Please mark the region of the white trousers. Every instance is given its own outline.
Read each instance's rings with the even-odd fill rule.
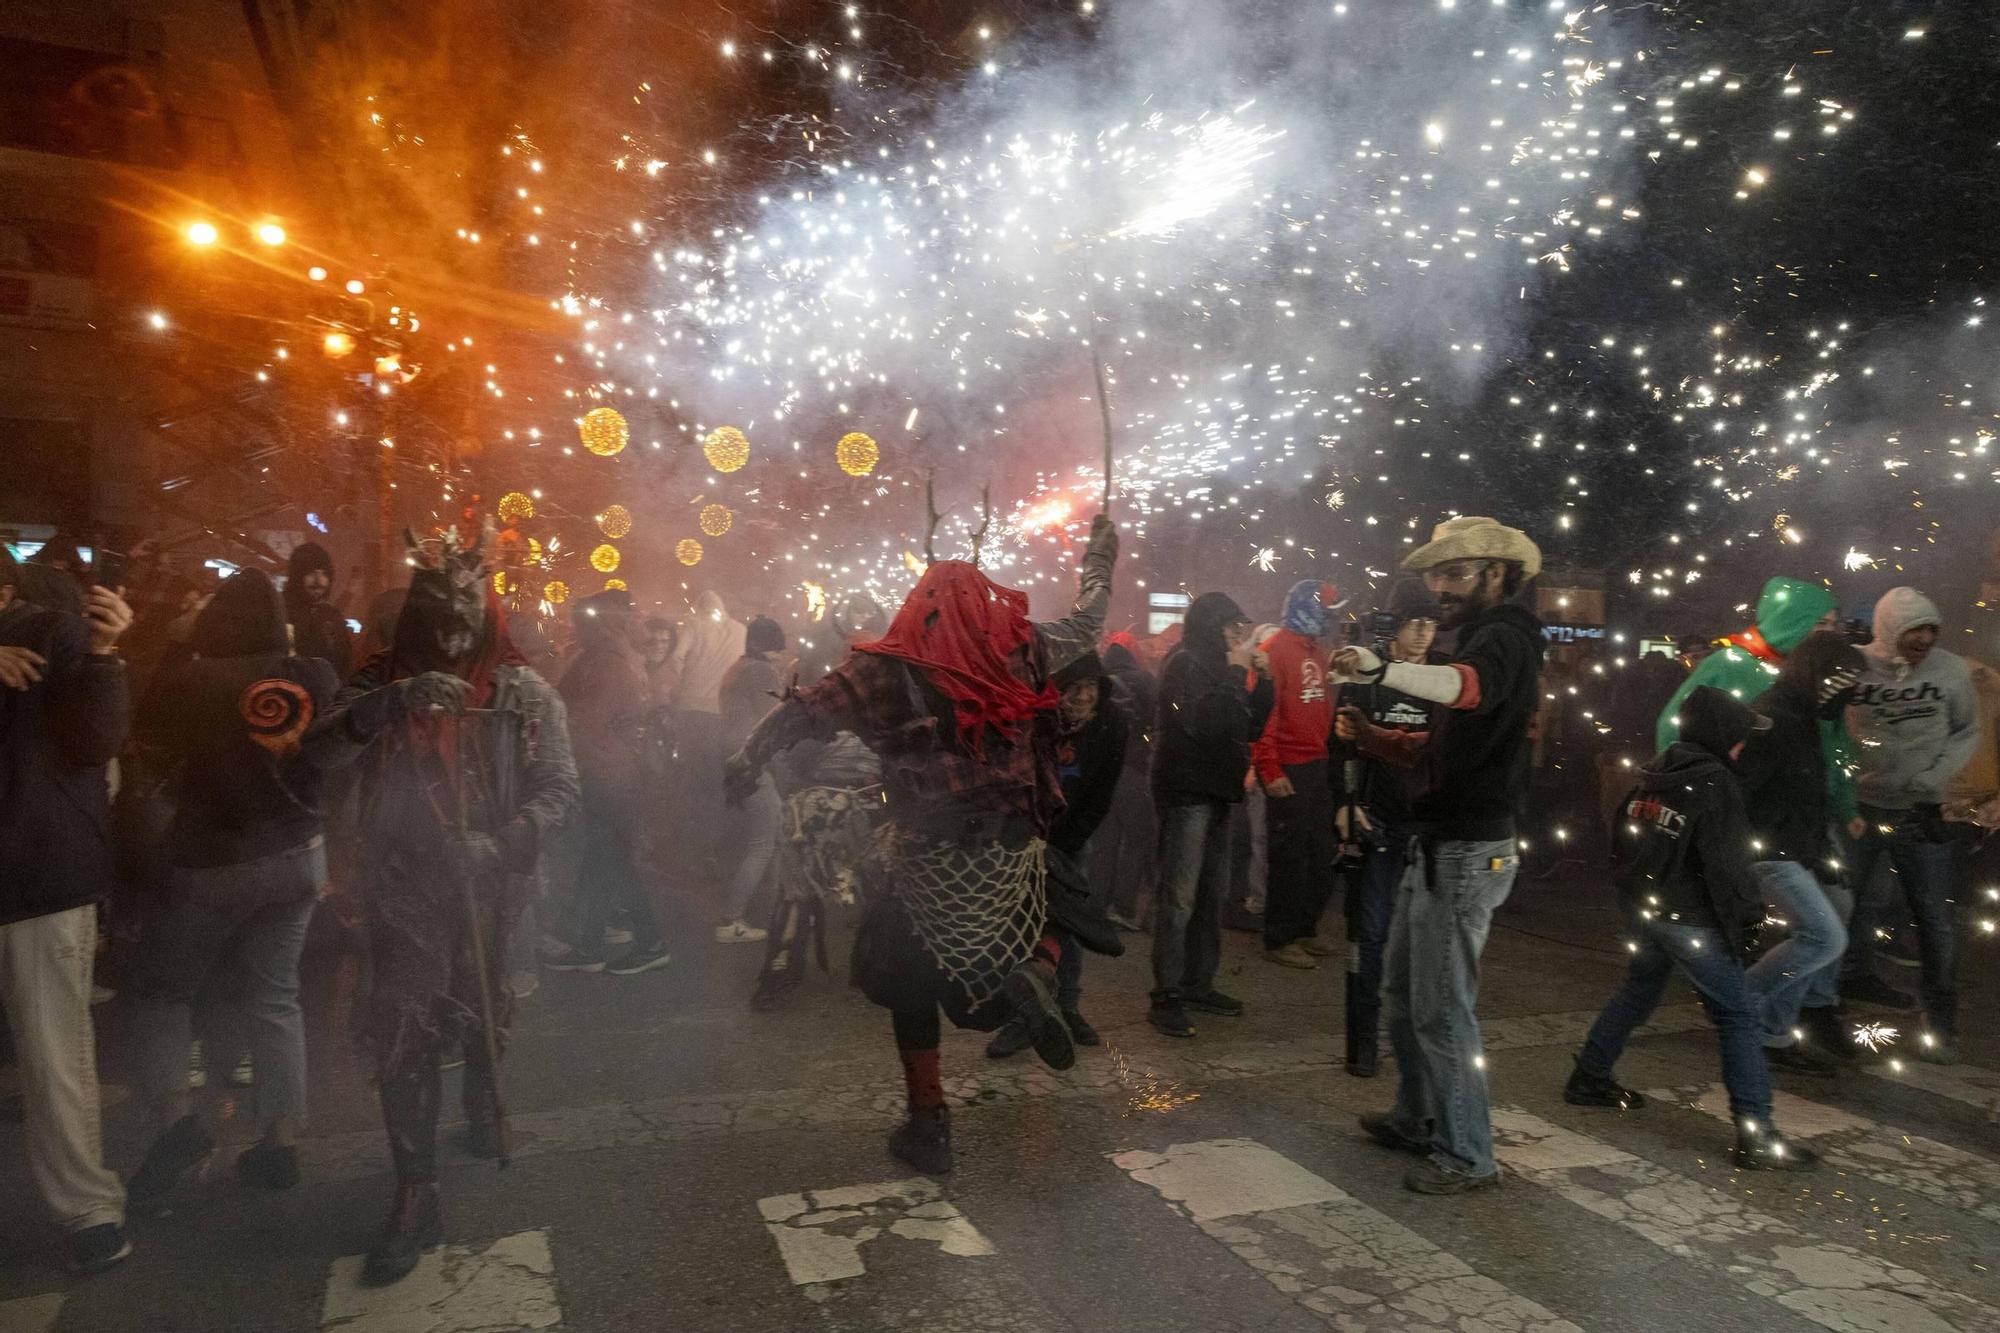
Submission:
[[[59,1225],[67,1232],[124,1220],[124,1190],[118,1178],[102,1162],[99,1089],[90,999],[97,908],[86,906],[0,926],[0,1004],[4,1004],[18,1058],[25,1102],[25,1127],[31,1174]]]

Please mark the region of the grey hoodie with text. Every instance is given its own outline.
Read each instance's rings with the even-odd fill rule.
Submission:
[[[1980,710],[1968,668],[1961,657],[1936,647],[1915,667],[1897,655],[1897,640],[1907,629],[1941,624],[1936,607],[1919,591],[1905,587],[1886,592],[1876,606],[1872,641],[1861,649],[1866,663],[1855,703],[1847,710],[1847,723],[1859,749],[1858,797],[1862,803],[1895,811],[1943,801],[1948,784],[1971,759],[1978,743]]]

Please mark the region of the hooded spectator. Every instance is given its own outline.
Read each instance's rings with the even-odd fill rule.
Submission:
[[[1274,708],[1251,752],[1265,794],[1269,852],[1263,934],[1268,959],[1294,969],[1311,969],[1335,950],[1318,939],[1319,920],[1333,889],[1335,849],[1332,791],[1328,776],[1328,747],[1332,718],[1325,643],[1330,609],[1340,598],[1331,584],[1309,579],[1294,584],[1287,596],[1280,628],[1262,642],[1274,691]]]
[[[744,917],[750,901],[768,877],[777,849],[782,804],[772,773],[765,771],[734,818],[736,863],[715,935],[720,943],[762,942],[768,932],[750,925]],[[776,703],[783,689],[776,661],[788,644],[783,629],[773,619],[754,617],[744,631],[744,653],[724,674],[718,692],[721,709],[721,736],[726,751],[734,753]]]
[[[284,592],[285,613],[293,632],[293,649],[300,657],[316,657],[330,663],[337,678],[344,680],[353,667],[353,632],[333,601],[334,564],[328,552],[315,542],[303,542],[290,553]]]
[[[722,870],[719,860],[728,828],[717,778],[729,750],[722,742],[719,692],[723,677],[745,651],[745,625],[728,617],[721,597],[711,590],[701,593],[668,662],[675,679],[674,709],[679,772],[675,795],[681,819],[681,842],[689,861],[713,874]]]

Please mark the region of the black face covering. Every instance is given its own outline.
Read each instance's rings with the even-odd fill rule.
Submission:
[[[1794,648],[1781,670],[1781,683],[1808,696],[1818,716],[1829,720],[1838,717],[1855,696],[1860,676],[1865,664],[1859,651],[1840,633],[1822,630],[1811,633]]]
[[[1846,668],[1840,668],[1822,677],[1819,681],[1817,695],[1819,702],[1818,714],[1822,719],[1831,720],[1841,717],[1846,709],[1857,697],[1859,672]]]
[[[486,604],[481,555],[482,540],[468,549],[459,550],[449,538],[434,564],[415,563],[408,596],[396,626],[394,652],[400,665],[414,672],[450,670],[472,658],[486,631]],[[413,561],[422,561],[419,547],[406,532]]]

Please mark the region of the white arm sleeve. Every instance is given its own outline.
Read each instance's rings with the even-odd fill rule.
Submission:
[[[1465,676],[1453,666],[1397,662],[1390,662],[1381,681],[1384,685],[1408,695],[1447,706],[1455,704],[1464,692]]]

